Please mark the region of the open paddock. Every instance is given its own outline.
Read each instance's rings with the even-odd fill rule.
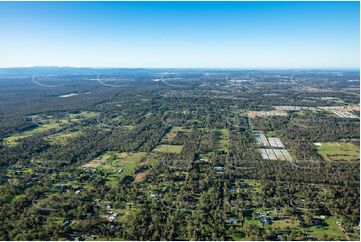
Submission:
[[[158,145],[154,150],[154,152],[163,153],[167,153],[180,154],[183,148],[183,145]]]
[[[325,143],[316,143],[318,144],[317,149],[318,154],[326,161],[359,161],[360,159],[360,154],[359,147],[352,143],[346,142],[329,142]]]
[[[181,127],[172,127],[170,131],[163,137],[162,142],[169,144],[170,143],[173,141],[178,133],[190,133],[191,131],[192,130]]]
[[[68,143],[73,139],[78,137],[81,136],[82,132],[80,131],[75,131],[73,132],[59,133],[48,136],[43,139],[47,141],[51,144],[56,145],[63,145]]]
[[[216,132],[217,138],[218,136],[217,142],[218,147],[218,151],[222,151],[223,152],[228,153],[229,139],[229,130],[224,128],[225,129],[217,129]]]
[[[20,140],[24,139],[33,135],[48,131],[55,129],[59,129],[62,126],[68,123],[66,120],[60,120],[45,124],[40,125],[35,128],[21,132],[20,134],[16,134],[6,138],[5,137],[3,141],[6,146],[14,146],[18,145]]]

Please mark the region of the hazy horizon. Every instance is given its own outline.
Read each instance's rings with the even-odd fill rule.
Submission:
[[[132,70],[139,69],[171,69],[188,70],[186,69],[193,70],[360,70],[360,67],[140,67],[142,66],[136,67],[128,67],[124,66],[124,67],[118,66],[120,67],[112,66],[93,66],[95,67],[87,66],[19,66],[1,67],[0,65],[0,69],[27,69],[44,68],[73,69],[134,69]]]

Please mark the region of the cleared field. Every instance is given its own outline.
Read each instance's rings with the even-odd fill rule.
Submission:
[[[69,142],[73,139],[80,136],[83,133],[80,131],[76,131],[74,132],[60,133],[51,135],[46,137],[45,140],[51,143],[51,144],[58,145],[60,144],[61,145],[65,144]]]
[[[188,133],[191,131],[188,129],[186,129],[182,127],[172,127],[170,131],[163,137],[162,142],[169,143],[173,141],[177,134],[181,132]]]
[[[280,150],[282,154],[285,158],[287,161],[291,161],[294,159],[292,157],[286,149],[281,149],[283,150]]]
[[[135,128],[135,126],[133,125],[126,125],[122,127],[126,128],[124,129],[131,130]]]
[[[95,169],[100,165],[106,161],[102,159],[95,159],[82,166],[84,168]]]
[[[218,129],[217,128],[216,133],[218,137],[218,151],[222,151],[226,153],[228,153],[229,139],[229,130],[225,128],[221,129]]]
[[[108,152],[102,157],[107,161],[101,167],[102,169],[109,170],[113,170],[114,167],[119,167],[119,166],[123,168],[123,172],[128,175],[132,173],[134,169],[136,164],[142,160],[145,156],[146,154],[145,152],[129,153],[124,152],[120,153],[116,152]]]
[[[183,145],[161,145],[157,146],[154,150],[154,152],[165,153],[173,153],[177,154],[181,153],[182,149],[183,149]]]
[[[79,121],[83,119],[93,118],[97,116],[99,114],[96,112],[83,111],[83,112],[75,114],[71,114],[67,115],[64,119],[54,120],[52,120],[52,116],[46,116],[46,119],[42,120],[47,123],[45,123],[40,125],[39,126],[32,129],[24,131],[18,134],[13,135],[4,139],[3,141],[4,145],[9,146],[14,146],[18,145],[18,141],[33,135],[54,129],[58,129],[62,126],[69,123],[70,122],[75,122]]]
[[[80,113],[69,114],[67,117],[71,119],[87,119],[96,117],[99,113],[97,112],[88,111],[84,111]]]
[[[279,228],[283,229],[290,228],[298,227],[300,223],[295,217],[293,217],[289,218],[280,220],[275,220],[273,225],[271,225],[275,228]]]
[[[266,137],[263,133],[263,132],[256,131],[258,132],[254,132],[255,137],[256,141],[257,144],[262,147],[268,147],[270,146],[268,141]]]
[[[134,170],[136,164],[142,160],[146,155],[146,153],[144,152],[129,153],[125,152],[114,152],[110,151],[82,166],[84,167],[93,168],[97,168],[101,169],[105,171],[112,171],[116,168],[123,168],[122,172],[129,174]]]
[[[326,143],[321,143],[321,145],[317,146],[317,151],[320,156],[326,161],[358,161],[360,158],[360,154],[359,147],[358,147],[352,143],[344,142],[330,142]]]
[[[329,238],[331,237],[336,240],[347,240],[347,238],[337,225],[336,222],[338,220],[336,216],[332,216],[325,219],[326,226],[318,226],[320,227],[314,226],[310,227],[309,231],[313,234],[312,235],[320,240],[328,240],[324,238]]]
[[[43,124],[33,129],[22,132],[22,133],[11,136],[4,139],[4,144],[8,146],[14,146],[18,144],[18,141],[25,138],[35,134],[47,131],[54,129],[58,129],[63,125],[68,123],[68,121],[64,120],[60,120],[53,123],[45,124]]]
[[[109,174],[107,178],[107,184],[113,186],[117,185],[120,180],[125,176],[133,176],[133,173],[136,168],[137,164],[146,156],[146,152],[127,153],[125,152],[121,153],[113,152],[115,153],[107,154],[106,158],[107,162],[101,165],[100,169],[101,169]]]
[[[106,153],[82,166],[83,168],[87,168],[96,170],[101,171],[107,174],[106,184],[113,186],[117,185],[119,181],[121,181],[123,177],[128,176],[133,176],[133,173],[138,164],[146,157],[146,153],[144,152],[126,153],[128,152],[106,152]]]

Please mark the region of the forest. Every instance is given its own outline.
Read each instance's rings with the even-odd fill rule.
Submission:
[[[0,70],[0,221],[0,240],[356,240],[360,240],[360,164],[359,73],[355,71],[260,70],[104,69],[41,69]]]

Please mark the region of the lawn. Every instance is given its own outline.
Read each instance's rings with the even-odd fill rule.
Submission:
[[[165,153],[169,153],[180,154],[183,148],[183,145],[161,145],[157,146],[154,150],[154,152]]]
[[[343,142],[330,142],[326,143],[321,143],[321,145],[317,147],[317,151],[320,156],[326,161],[358,161],[360,153],[359,152],[359,148],[355,145],[353,143]]]

